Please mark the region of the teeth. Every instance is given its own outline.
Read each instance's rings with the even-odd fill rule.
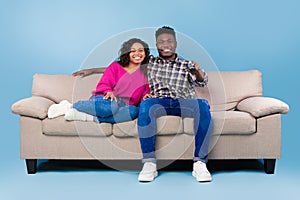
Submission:
[[[165,49],[162,51],[167,52],[171,52],[171,50],[169,49]]]
[[[135,59],[141,59],[141,57],[135,57]]]

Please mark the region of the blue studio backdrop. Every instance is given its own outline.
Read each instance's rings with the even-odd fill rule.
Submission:
[[[32,77],[35,73],[56,74],[69,74],[79,69],[82,63],[95,47],[112,36],[128,30],[147,27],[159,27],[165,25],[169,25],[177,31],[190,37],[205,48],[217,66],[220,71],[229,71],[259,69],[263,75],[263,95],[273,97],[283,100],[290,106],[290,112],[282,117],[282,157],[277,163],[275,176],[282,174],[289,174],[285,182],[295,181],[300,178],[298,170],[300,164],[298,143],[300,140],[298,116],[299,112],[299,98],[300,84],[298,83],[300,70],[300,25],[299,1],[295,0],[278,1],[270,0],[184,0],[154,0],[150,1],[134,0],[123,1],[119,0],[102,1],[94,0],[55,0],[51,1],[41,0],[0,0],[0,62],[2,75],[0,79],[1,91],[1,127],[0,154],[1,159],[0,172],[0,199],[19,199],[16,197],[25,197],[31,194],[28,190],[22,189],[29,179],[31,184],[38,185],[39,181],[49,186],[55,178],[46,176],[50,182],[41,179],[41,175],[35,175],[39,180],[26,175],[25,165],[19,154],[19,116],[11,113],[10,107],[15,101],[31,96]],[[129,177],[134,184],[138,184],[136,174]],[[74,199],[85,196],[75,192]],[[217,177],[212,184],[218,184]],[[70,185],[73,180],[69,173]],[[188,194],[192,195],[194,191],[190,190]],[[143,187],[142,192],[149,191]],[[42,185],[38,190],[43,191]],[[88,173],[80,176],[89,176]],[[78,184],[75,188],[81,188]],[[16,193],[10,191],[22,191]],[[194,182],[191,177],[189,181]]]

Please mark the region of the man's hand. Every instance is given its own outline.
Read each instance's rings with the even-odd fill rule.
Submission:
[[[191,70],[189,69],[187,69],[188,72],[196,76],[196,80],[200,82],[202,82],[204,79],[204,75],[203,71],[200,67],[199,64],[193,61],[192,60],[192,64],[190,64],[196,68]]]
[[[83,77],[88,76],[95,73],[102,73],[104,72],[106,68],[91,68],[89,69],[84,69],[73,73],[72,76],[79,76]]]
[[[102,98],[107,99],[111,99],[111,101],[117,101],[117,99],[115,95],[111,92],[107,92],[105,96]]]

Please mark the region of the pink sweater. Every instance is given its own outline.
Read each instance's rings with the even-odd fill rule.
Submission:
[[[96,89],[91,93],[95,96],[100,95],[104,96],[107,92],[112,92],[117,97],[126,98],[126,104],[138,106],[142,100],[145,94],[151,93],[150,91],[147,79],[143,73],[139,69],[134,72],[130,74],[117,62],[112,62],[105,71],[102,77],[98,83]]]

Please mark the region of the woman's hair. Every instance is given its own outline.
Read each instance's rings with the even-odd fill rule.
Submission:
[[[144,72],[146,74],[147,65],[149,61],[150,53],[149,47],[147,43],[146,43],[140,39],[136,38],[132,38],[122,44],[119,54],[120,55],[117,62],[123,67],[127,67],[128,66],[130,61],[130,57],[129,55],[131,51],[131,48],[134,43],[141,43],[144,48],[145,53],[145,57],[141,64],[140,70]]]

